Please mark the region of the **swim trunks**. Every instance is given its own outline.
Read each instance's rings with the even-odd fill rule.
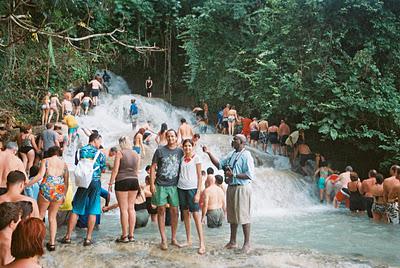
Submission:
[[[75,106],[79,106],[80,104],[80,100],[78,98],[74,98],[72,101],[72,102],[74,105]]]
[[[280,145],[282,146],[286,146],[286,141],[289,136],[287,135],[283,135],[280,140]]]
[[[374,198],[372,197],[364,197],[365,207],[367,211],[368,216],[369,218],[373,218],[372,211],[372,206],[374,202]]]
[[[91,93],[92,97],[98,97],[99,95],[99,90],[97,89],[92,89]]]
[[[325,179],[324,177],[320,177],[318,181],[318,188],[321,190],[325,189]]]
[[[259,134],[259,139],[262,144],[267,144],[268,142],[268,133],[264,131],[260,131]]]
[[[200,210],[199,203],[195,203],[194,201],[194,197],[197,192],[197,189],[192,189],[186,190],[180,189],[178,188],[179,203],[181,210],[184,210],[189,209],[190,212],[197,212]]]
[[[259,131],[251,131],[250,134],[250,139],[253,140],[257,141],[259,137]]]
[[[208,210],[206,215],[207,217],[207,226],[210,228],[217,228],[221,226],[222,226],[223,221],[224,217],[224,212],[222,208],[218,208],[220,209]]]
[[[139,184],[137,179],[127,179],[123,180],[115,182],[115,191],[138,191],[139,189]]]
[[[40,185],[40,193],[43,197],[45,199],[50,202],[60,201],[63,197],[64,198],[65,187],[64,180],[63,176],[51,176],[47,175],[47,176],[43,178],[42,182]]]
[[[176,186],[164,186],[156,185],[156,192],[152,198],[152,204],[156,206],[163,206],[167,204],[167,203],[174,207],[178,207],[179,206],[179,202],[178,191]]]
[[[278,133],[276,132],[270,132],[269,135],[269,140],[271,144],[277,144],[279,143],[278,138]]]
[[[89,106],[89,101],[84,101],[83,103],[82,101],[82,105],[84,109],[88,108]]]
[[[381,214],[387,213],[386,212],[386,206],[383,204],[377,204],[375,201],[372,205],[371,211],[374,213]]]
[[[397,202],[393,202],[395,203],[388,203],[386,209],[387,214],[389,222],[390,223],[395,224],[399,224],[399,211]]]
[[[68,134],[71,134],[72,135],[76,133],[78,129],[78,127],[74,127],[76,128],[68,128]]]

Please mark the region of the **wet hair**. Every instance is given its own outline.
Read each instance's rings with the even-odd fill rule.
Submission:
[[[94,129],[92,129],[91,132],[93,133],[97,133],[98,134],[99,133],[98,130]]]
[[[368,174],[369,177],[376,177],[377,173],[378,172],[374,169],[373,169],[369,171]]]
[[[327,167],[328,165],[329,164],[325,161],[321,161],[319,164],[320,167]]]
[[[29,176],[32,177],[36,176],[39,172],[39,167],[35,165],[34,165],[30,168],[29,172]]]
[[[17,203],[21,209],[22,213],[21,218],[21,220],[25,220],[28,219],[33,211],[33,206],[32,202],[28,201],[19,201]]]
[[[101,138],[101,136],[97,131],[97,133],[92,131],[92,133],[89,137],[89,143],[90,143],[96,140]]]
[[[214,169],[211,167],[207,168],[207,172],[206,170],[207,174],[214,174]]]
[[[186,140],[183,140],[182,145],[183,147],[186,143],[190,143],[193,147],[194,145],[194,144],[192,140],[190,139],[185,139]]]
[[[352,182],[357,181],[359,178],[358,174],[355,172],[350,172],[350,178]]]
[[[36,256],[41,256],[44,254],[43,243],[46,234],[46,230],[44,222],[40,219],[36,218],[31,218],[20,222],[15,230],[12,235],[11,250],[11,255],[15,257],[16,260],[21,259],[30,258]]]
[[[115,146],[110,148],[110,152],[116,152],[114,153],[118,152],[117,146],[116,148]]]
[[[124,136],[123,136],[119,138],[119,145],[121,149],[132,149],[132,144],[129,138],[130,137]]]
[[[180,121],[181,123],[185,123],[186,121],[185,117],[184,119],[183,117]]]
[[[350,166],[346,166],[345,171],[348,172],[352,172],[353,170],[354,169]]]
[[[145,171],[147,171],[151,169],[151,167],[152,166],[148,165],[145,167]]]
[[[21,126],[20,129],[20,133],[24,133],[27,134],[30,129],[32,127],[30,125],[25,125],[26,126]],[[30,128],[28,127],[30,126]]]
[[[46,129],[51,129],[53,126],[53,124],[51,123],[47,123],[46,125]]]
[[[140,128],[135,135],[136,138],[136,135],[140,133],[141,134],[143,135],[144,134],[146,130],[144,128]]]
[[[59,125],[54,125],[54,130],[60,130],[63,128]]]
[[[6,149],[13,150],[18,150],[18,146],[17,143],[13,142],[8,142],[6,145]]]
[[[135,99],[131,99],[131,103],[135,103],[136,100]]]
[[[173,129],[168,129],[166,132],[166,133],[171,132],[173,132],[177,138],[177,132]]]
[[[216,184],[221,185],[223,184],[223,177],[220,175],[215,175],[215,180]]]
[[[49,148],[48,151],[48,157],[51,157],[57,155],[57,156],[61,156],[62,154],[61,148],[58,146],[53,146]]]
[[[377,173],[375,177],[376,179],[376,184],[377,184],[381,185],[384,181],[384,178],[382,174],[378,173]]]
[[[161,125],[160,134],[161,134],[165,133],[168,129],[168,127],[166,123],[162,123]]]
[[[197,133],[193,135],[193,138],[197,138],[200,139],[200,134]]]
[[[204,175],[206,175],[206,171],[202,170],[201,173],[202,177]]]
[[[25,174],[22,172],[18,170],[14,170],[16,171],[11,171],[7,176],[7,186],[13,185],[19,183],[24,183],[26,179]]]
[[[0,231],[4,229],[12,222],[13,222],[17,223],[20,218],[22,213],[21,208],[17,203],[9,202],[4,202],[0,204],[0,216],[1,214],[0,221]]]

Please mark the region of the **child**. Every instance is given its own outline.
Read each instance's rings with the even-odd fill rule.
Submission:
[[[38,181],[31,186],[24,189],[24,194],[36,200],[38,199],[39,191],[39,186],[41,182],[42,181]],[[39,167],[34,165],[34,166],[31,167],[29,171],[29,180],[31,180],[37,175],[39,171]]]

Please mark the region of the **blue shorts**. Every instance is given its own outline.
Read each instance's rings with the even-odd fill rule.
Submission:
[[[320,177],[318,181],[318,188],[321,190],[325,189],[325,179],[324,177]]]
[[[194,197],[197,192],[197,189],[191,189],[187,190],[179,189],[178,187],[179,202],[180,208],[183,210],[189,209],[190,212],[197,212],[200,210],[199,203],[195,203],[194,201]]]
[[[100,180],[92,180],[92,181],[87,189],[86,188],[78,187],[73,199],[72,204],[73,208],[72,212],[79,215],[86,215],[84,214],[93,215],[97,215],[101,214],[101,205],[100,198],[101,188],[101,184]]]
[[[74,135],[77,131],[78,129],[78,127],[74,127],[76,128],[68,128],[68,134]]]

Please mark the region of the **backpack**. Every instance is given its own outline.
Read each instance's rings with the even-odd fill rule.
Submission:
[[[92,180],[93,174],[99,167],[94,168],[94,165],[101,152],[102,151],[98,150],[94,158],[95,159],[84,158],[79,160],[74,172],[75,178],[75,183],[77,187],[88,188]],[[78,151],[78,155],[79,157],[79,153]]]
[[[138,109],[136,105],[137,104],[132,104],[130,108],[130,113],[131,115],[135,115],[138,114]]]

